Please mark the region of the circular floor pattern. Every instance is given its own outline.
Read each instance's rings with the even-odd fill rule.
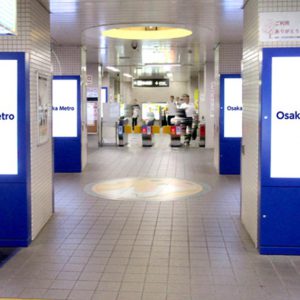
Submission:
[[[140,177],[134,178],[123,178],[98,182],[89,184],[85,187],[85,191],[90,195],[112,200],[140,200],[163,201],[169,201],[198,194],[202,194],[210,190],[209,185],[202,183],[198,184],[190,181],[174,178],[162,178]]]

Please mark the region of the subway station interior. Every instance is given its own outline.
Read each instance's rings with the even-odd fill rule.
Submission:
[[[300,88],[300,0],[0,0],[0,299],[93,300],[300,300]]]

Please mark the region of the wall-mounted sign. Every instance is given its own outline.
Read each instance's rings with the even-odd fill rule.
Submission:
[[[53,137],[78,137],[78,126],[77,128],[78,121],[77,110],[78,88],[78,81],[75,79],[53,79],[53,105],[52,109],[53,111]]]
[[[242,104],[242,78],[225,78],[224,81],[224,138],[238,138],[242,137],[242,109],[243,111]]]
[[[300,57],[272,57],[272,84],[271,133],[271,153],[270,174],[272,178],[300,178],[300,145],[299,140],[300,118],[300,101],[299,94],[300,78],[298,72],[300,69]]]
[[[3,35],[16,34],[16,27],[17,9],[17,5],[16,0],[1,0],[0,3],[0,35]]]
[[[169,87],[169,79],[137,79],[133,80],[133,86],[136,87]]]
[[[1,93],[0,102],[0,139],[1,143],[0,152],[0,175],[18,175],[18,117],[17,113],[18,107],[18,64],[17,60],[0,60],[0,89]]]
[[[51,101],[50,100],[50,81],[48,76],[43,74],[37,73],[37,113],[38,135],[38,145],[40,145],[47,142],[49,137],[49,109]]]
[[[259,18],[260,22],[259,26],[260,34],[260,41],[264,42],[279,41],[284,41],[284,42],[300,40],[300,12],[265,12],[259,14]]]

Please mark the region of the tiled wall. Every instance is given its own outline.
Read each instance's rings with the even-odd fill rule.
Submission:
[[[214,89],[215,85],[214,70],[214,63],[207,62],[204,67],[204,82],[203,86],[204,92],[204,102],[200,102],[200,118],[203,114],[205,118],[206,130],[206,136],[205,147],[208,148],[214,148],[214,113],[215,97],[215,93]],[[203,110],[201,110],[201,105],[203,108]]]
[[[133,101],[132,94],[132,84],[131,80],[130,82],[125,81],[127,82],[121,82],[121,97],[123,102],[124,100],[124,103],[131,103]]]
[[[94,90],[98,90],[98,64],[87,64],[87,75],[91,75],[92,77],[92,83],[87,85],[87,90],[91,89]]]
[[[219,121],[220,99],[220,95],[219,91],[220,87],[220,74],[241,74],[242,49],[242,43],[233,43],[231,44],[219,44],[215,51],[215,86],[216,90],[215,107],[214,144],[214,163],[217,170],[219,171]]]
[[[45,224],[53,212],[53,171],[52,148],[52,132],[49,128],[49,141],[46,145],[37,146],[37,100],[36,71],[41,72],[51,77],[50,31],[50,26],[49,13],[36,1],[30,1],[31,5],[31,36],[30,71],[30,92],[31,114],[31,154],[32,194],[32,235],[34,239],[41,229]],[[51,93],[48,98],[51,100]]]
[[[219,171],[219,155],[220,151],[219,138],[219,122],[220,108],[219,91],[220,85],[219,78],[220,78],[219,74],[220,54],[220,45],[218,45],[215,50],[214,57],[214,69],[215,93],[214,114],[214,164],[217,171],[218,173]]]
[[[259,55],[262,47],[300,47],[300,42],[273,42],[263,43],[259,42],[259,12],[273,12],[300,11],[300,1],[290,0],[286,1],[278,0],[248,0],[245,6],[244,13],[244,29],[243,52],[243,144],[245,147],[245,152],[242,158],[242,221],[254,242],[257,246],[258,216],[258,201],[260,192],[259,183],[260,164],[259,157],[259,140],[260,100],[260,61]]]
[[[258,168],[259,130],[259,111],[260,107],[259,94],[259,68],[258,33],[259,24],[258,17],[258,2],[256,0],[248,2],[245,8],[244,13],[243,69],[243,133],[242,144],[245,148],[241,163],[241,184],[242,210],[241,208],[242,221],[253,240],[257,244],[257,208],[259,172]]]
[[[81,73],[81,47],[79,46],[55,46],[55,44],[52,48],[52,56],[53,74],[56,75],[80,75]]]
[[[50,129],[48,142],[42,145],[37,146],[37,81],[36,72],[38,71],[46,75],[51,76],[50,48],[50,26],[49,13],[40,5],[38,1],[24,0],[18,0],[18,32],[17,36],[0,37],[0,51],[17,52],[15,51],[27,52],[30,56],[30,90],[31,146],[31,179],[32,237],[34,239],[53,213],[53,193],[52,150],[51,127]],[[49,88],[49,100],[51,94]]]

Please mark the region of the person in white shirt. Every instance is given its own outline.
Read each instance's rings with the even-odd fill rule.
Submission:
[[[167,104],[168,104],[168,114],[167,121],[168,125],[171,125],[171,119],[175,117],[176,111],[176,105],[174,101],[174,96],[172,96],[174,95],[170,96],[170,99]]]
[[[137,125],[137,121],[139,116],[140,110],[140,105],[139,107],[138,102],[136,98],[134,101],[134,104],[132,106],[132,127],[133,131],[136,125]]]
[[[195,114],[195,109],[194,104],[190,102],[190,99],[188,94],[184,94],[182,97],[183,99],[183,103],[180,108],[184,108],[186,113],[186,129],[185,140],[185,144],[188,145],[190,144],[192,127],[193,123],[193,118]]]

